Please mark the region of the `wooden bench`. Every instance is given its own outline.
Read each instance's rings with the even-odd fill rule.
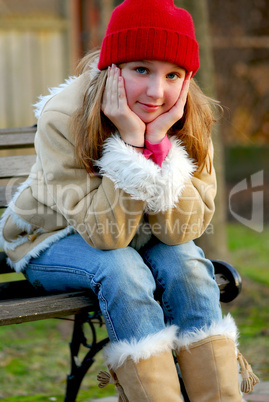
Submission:
[[[71,361],[71,368],[67,378],[65,402],[75,401],[83,378],[93,363],[95,355],[108,343],[108,338],[97,341],[95,326],[102,325],[102,318],[97,299],[93,293],[82,291],[52,294],[42,294],[38,291],[26,280],[19,279],[11,282],[5,281],[0,283],[0,326],[27,322],[50,318],[59,318],[67,316],[73,316],[74,321],[72,338],[70,343]],[[1,155],[0,174],[0,208],[4,208],[8,203],[15,192],[19,184],[25,180],[35,160],[35,156],[33,152],[36,126],[11,129],[0,129],[0,151]],[[215,267],[216,279],[221,292],[220,301],[227,302],[233,300],[239,293],[241,289],[241,278],[235,269],[229,264],[222,261],[212,260]],[[6,263],[6,254],[1,250],[0,255],[0,275],[13,272]],[[78,352],[83,345],[87,350],[82,362],[78,362]],[[91,344],[87,341],[84,330],[85,325],[90,327],[91,333]],[[7,151],[15,151],[24,155],[5,155]]]

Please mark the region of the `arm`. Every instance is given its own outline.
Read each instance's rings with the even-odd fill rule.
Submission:
[[[115,188],[114,182],[106,176],[102,177],[93,174],[89,176],[85,169],[78,164],[74,156],[74,147],[72,137],[68,131],[69,116],[57,111],[44,111],[39,121],[36,142],[36,146],[38,157],[37,162],[39,185],[32,187],[34,197],[43,203],[48,204],[63,215],[70,225],[74,227],[91,246],[103,249],[111,249],[125,247],[130,243],[140,223],[144,210],[145,202],[133,198],[119,187]],[[44,194],[39,194],[42,187]],[[116,161],[120,165],[121,161]]]
[[[172,245],[178,244],[192,240],[198,237],[204,232],[212,217],[215,209],[214,200],[216,193],[216,178],[213,166],[211,173],[208,173],[205,165],[202,171],[193,175],[190,179],[186,180],[182,188],[181,193],[173,207],[167,207],[159,213],[149,212],[148,218],[153,234],[163,242]],[[208,158],[213,158],[213,148],[211,143],[209,151]]]

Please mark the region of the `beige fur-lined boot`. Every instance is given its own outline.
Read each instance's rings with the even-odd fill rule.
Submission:
[[[171,351],[167,351],[151,357],[147,359],[142,359],[136,364],[130,357],[114,372],[110,370],[111,377],[106,380],[101,377],[101,373],[99,373],[98,379],[101,383],[100,387],[104,386],[106,381],[113,383],[116,385],[119,395],[119,401],[140,402],[182,402],[180,387],[179,381],[173,357]]]
[[[171,349],[176,335],[176,327],[169,327],[164,330],[156,334],[151,335],[137,342],[128,343],[124,341],[111,344],[106,348],[105,354],[110,373],[100,372],[97,378],[100,382],[99,387],[103,387],[110,382],[116,385],[119,395],[119,401],[124,402],[182,402],[179,380]]]
[[[215,402],[219,401],[226,402],[242,402],[242,397],[239,389],[238,372],[238,368],[234,341],[222,335],[215,335],[194,343],[187,348],[182,348],[177,354],[177,358],[185,387],[189,397],[192,402]]]
[[[229,315],[219,323],[215,323],[209,328],[189,334],[181,339],[178,339],[177,344],[178,349],[176,354],[182,377],[188,395],[191,402],[242,402],[242,396],[239,387],[239,377],[238,362],[240,363],[242,380],[241,387],[241,392],[250,392],[255,384],[259,381],[253,372],[250,366],[239,352],[236,345],[237,341],[237,329],[232,317]]]

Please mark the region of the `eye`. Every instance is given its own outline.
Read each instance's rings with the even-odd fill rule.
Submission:
[[[136,70],[139,74],[147,74],[147,69],[144,67],[136,67],[135,71]]]
[[[173,80],[177,80],[175,79],[180,78],[180,75],[176,73],[169,73],[167,76],[168,79]]]

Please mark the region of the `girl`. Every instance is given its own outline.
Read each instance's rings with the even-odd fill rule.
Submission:
[[[213,265],[192,241],[204,232],[213,215],[216,184],[210,135],[213,118],[209,101],[192,79],[199,67],[198,46],[191,17],[185,10],[175,7],[172,0],[125,0],[113,13],[100,51],[92,53],[81,61],[78,75],[40,101],[38,105],[38,128],[35,142],[37,157],[29,178],[15,196],[2,220],[3,243],[11,266],[24,273],[30,282],[49,291],[65,291],[71,289],[91,289],[97,294],[111,342],[105,352],[107,364],[124,401],[181,401],[180,387],[172,354],[174,350],[191,401],[242,401],[238,383],[236,349],[237,329],[231,316],[222,318],[218,287],[214,279]],[[159,304],[153,297],[157,289],[162,296]]]

